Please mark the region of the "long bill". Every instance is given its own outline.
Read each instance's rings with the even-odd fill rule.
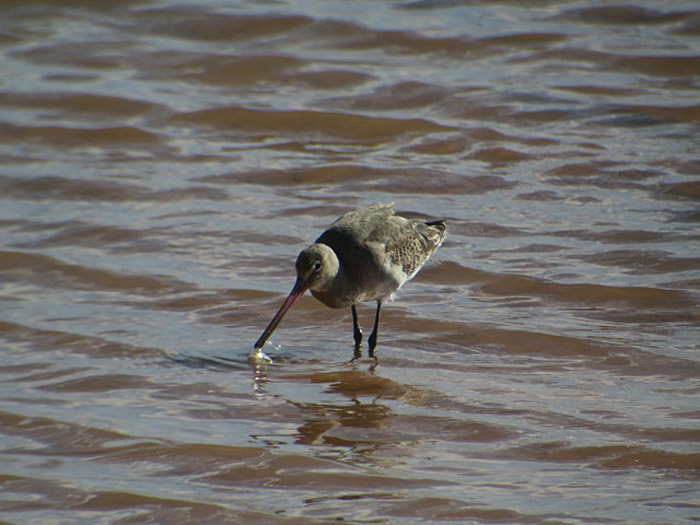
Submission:
[[[293,288],[277,312],[255,344],[253,349],[258,350],[262,347],[280,322],[287,311],[294,303],[307,289],[306,282],[302,280],[298,277]]]

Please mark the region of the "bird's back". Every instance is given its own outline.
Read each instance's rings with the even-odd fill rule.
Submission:
[[[394,203],[378,203],[343,215],[317,239],[317,243],[326,244],[334,250],[346,273],[351,289],[345,294],[351,296],[350,304],[368,300],[385,300],[405,282],[413,277],[444,240],[446,230],[444,221],[427,222],[419,219],[408,219],[394,214]]]
[[[446,234],[446,226],[443,220],[428,222],[417,219],[410,220],[399,216],[394,216],[390,219],[403,219],[398,226],[403,234],[397,242],[386,244],[386,250],[392,263],[400,267],[406,275],[406,280],[411,280],[429,258],[443,242]]]

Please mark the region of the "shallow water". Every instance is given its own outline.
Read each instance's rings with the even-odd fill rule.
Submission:
[[[5,2],[0,9],[0,156],[0,353],[0,434],[2,438],[0,519],[13,523],[691,523],[700,520],[699,384],[700,184],[698,79],[700,75],[700,12],[694,2],[616,4],[593,2],[397,2],[120,2],[111,7],[70,0],[59,2]],[[265,349],[276,363],[256,370],[247,354],[293,284],[295,255],[341,213],[363,205],[392,200],[405,215],[448,219],[449,239],[421,272],[383,311],[377,362],[352,362],[351,312],[330,310],[307,295],[289,312]],[[363,325],[371,326],[373,306],[359,308]]]

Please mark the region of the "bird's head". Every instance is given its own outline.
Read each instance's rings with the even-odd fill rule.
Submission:
[[[328,289],[332,284],[339,270],[339,261],[334,251],[328,245],[316,243],[303,250],[299,255],[296,262],[296,268],[298,281],[305,284],[305,288],[315,291],[323,291]]]
[[[320,244],[313,244],[301,252],[296,260],[297,279],[291,291],[263,333],[255,344],[255,349],[261,348],[275,329],[285,314],[298,298],[302,296],[308,288],[313,291],[325,291],[331,287],[339,269],[339,261],[334,251],[326,245]]]

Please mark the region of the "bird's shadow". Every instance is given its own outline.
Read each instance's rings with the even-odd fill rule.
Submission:
[[[349,353],[347,359],[341,361],[316,358],[302,358],[295,354],[277,352],[269,356],[265,354],[266,359],[253,358],[251,353],[248,364],[253,374],[253,381],[254,391],[258,394],[266,393],[265,386],[270,379],[289,380],[300,380],[309,379],[311,383],[319,382],[312,379],[317,375],[334,369],[337,373],[361,373],[372,376],[376,374],[379,363],[378,359],[357,357],[355,353]]]
[[[326,385],[325,392],[332,394],[341,394],[355,404],[374,403],[380,400],[414,399],[418,391],[416,387],[404,384],[382,376],[379,372],[381,361],[375,357],[356,357],[352,349],[346,350],[346,359],[338,360],[329,360],[318,357],[302,358],[298,352],[273,348],[275,352],[271,354],[272,362],[264,362],[252,360],[249,355],[225,356],[217,356],[173,355],[168,357],[168,363],[172,366],[185,366],[192,369],[202,369],[216,372],[227,373],[233,372],[250,374],[252,393],[259,397],[271,395],[277,397],[268,387],[273,382],[294,382]],[[330,355],[326,350],[325,355]]]
[[[238,379],[246,376],[250,377],[251,394],[259,400],[261,413],[265,414],[266,407],[271,407],[275,414],[281,405],[295,407],[293,412],[285,412],[288,422],[293,421],[296,428],[292,435],[295,443],[307,445],[331,445],[361,456],[363,462],[370,461],[374,451],[386,447],[395,447],[396,439],[392,432],[386,433],[387,422],[395,416],[395,403],[425,408],[439,402],[438,393],[386,377],[375,358],[354,359],[351,350],[344,355],[345,359],[303,358],[300,353],[277,348],[272,363],[257,366],[244,355],[233,357],[176,356],[170,359],[170,364],[221,373],[234,373]],[[255,433],[250,438],[264,442],[270,439],[268,435]],[[387,366],[391,367],[393,361],[389,359]]]
[[[287,382],[317,385],[323,389],[323,394],[288,397],[284,400],[300,409],[303,422],[297,427],[296,443],[312,445],[329,445],[354,450],[369,459],[374,449],[396,446],[396,435],[387,429],[393,425],[386,423],[394,418],[397,403],[424,408],[440,402],[441,394],[424,388],[396,381],[377,372],[377,362],[373,359],[362,359],[314,370],[301,371],[296,367],[287,371],[283,366],[276,372],[275,381],[283,380]]]
[[[280,381],[303,382],[315,384],[325,384],[327,393],[341,394],[356,403],[369,401],[375,402],[381,399],[412,399],[432,397],[434,393],[427,395],[424,389],[401,383],[380,374],[382,361],[376,357],[358,357],[352,350],[346,354],[347,359],[339,361],[316,358],[300,358],[298,354],[285,353],[272,355],[272,363],[251,361],[250,366],[253,373],[256,392],[264,392],[264,385],[269,380]]]

